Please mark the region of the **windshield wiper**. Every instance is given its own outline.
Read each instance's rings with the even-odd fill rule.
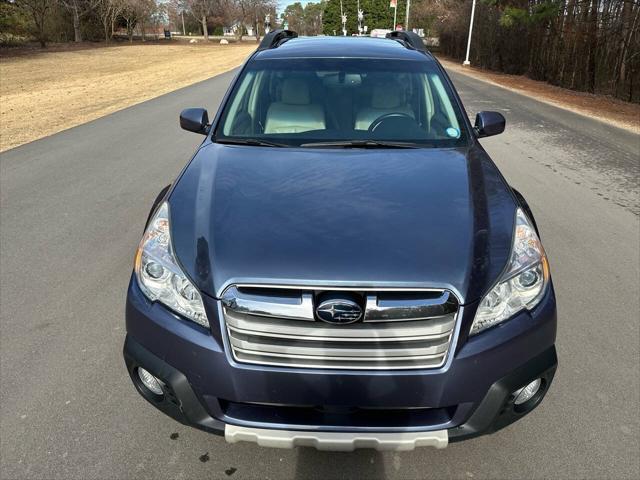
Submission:
[[[224,144],[237,145],[262,146],[275,147],[288,147],[289,145],[257,139],[235,138],[225,138],[223,139],[216,139],[216,143]]]
[[[420,144],[407,142],[401,142],[377,140],[348,140],[344,141],[332,141],[307,143],[301,144],[301,147],[307,147],[311,148],[316,147],[322,147],[361,148],[420,148],[424,145]]]

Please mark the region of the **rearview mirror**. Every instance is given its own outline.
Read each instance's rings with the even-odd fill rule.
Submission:
[[[180,115],[180,125],[182,129],[201,134],[206,135],[209,124],[208,113],[206,109],[200,108],[189,108],[182,111]]]
[[[505,129],[505,119],[503,115],[497,112],[489,111],[483,111],[476,114],[475,127],[475,131],[478,138],[486,137],[501,134]]]

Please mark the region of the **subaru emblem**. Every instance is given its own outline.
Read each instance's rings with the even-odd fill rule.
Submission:
[[[345,299],[330,299],[322,302],[316,309],[316,314],[319,319],[325,322],[333,324],[349,324],[358,321],[362,315],[362,309],[359,304],[353,301]]]

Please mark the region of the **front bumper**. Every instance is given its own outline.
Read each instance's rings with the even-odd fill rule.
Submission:
[[[424,444],[436,446],[498,430],[522,417],[538,405],[551,384],[557,363],[555,348],[556,310],[552,286],[534,312],[523,312],[508,322],[470,339],[465,338],[476,309],[467,307],[461,321],[457,347],[450,362],[440,369],[404,371],[359,371],[276,368],[236,363],[229,355],[218,301],[205,298],[205,305],[212,329],[208,331],[175,315],[160,305],[147,301],[132,278],[127,301],[127,337],[124,348],[125,361],[131,377],[139,392],[156,407],[180,422],[223,435],[227,424],[227,441],[248,440],[272,446],[314,445],[318,448],[350,450],[362,446],[384,449],[405,449]],[[165,395],[160,399],[148,394],[137,379],[136,369],[140,365],[164,382]],[[537,378],[543,378],[541,391],[524,408],[514,406],[512,393]]]

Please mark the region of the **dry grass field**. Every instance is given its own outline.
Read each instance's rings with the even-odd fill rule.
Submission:
[[[86,122],[126,107],[208,78],[238,66],[257,47],[256,42],[229,45],[176,43],[166,44],[149,42],[144,44],[110,46],[83,45],[79,48],[0,52],[0,152]],[[636,132],[640,132],[640,106],[605,97],[569,91],[520,76],[502,75],[475,69],[464,69],[456,63],[443,60],[444,66],[535,97],[543,101],[601,119]]]
[[[238,66],[257,47],[255,43],[220,45],[163,44],[151,43],[121,46],[88,48],[66,51],[49,51],[8,56],[4,54],[0,57],[0,152],[97,118],[123,108],[205,79]]]

